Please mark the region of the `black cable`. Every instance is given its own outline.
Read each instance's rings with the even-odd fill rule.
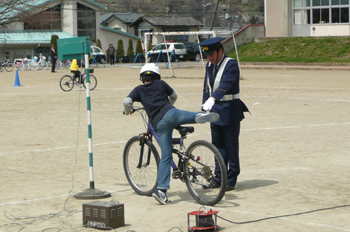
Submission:
[[[235,224],[245,224],[267,220],[279,218],[294,216],[300,215],[317,212],[320,211],[335,209],[339,208],[348,207],[350,206],[350,205],[340,205],[342,206],[337,206],[326,208],[319,209],[303,212],[293,214],[289,214],[276,216],[268,217],[254,220],[242,222],[234,222],[219,216],[216,216],[228,222]]]
[[[81,94],[82,90],[79,90],[79,98],[78,117],[77,136],[75,150],[74,155],[75,153],[75,162],[72,176],[71,180],[72,186],[65,201],[62,209],[57,213],[50,213],[45,215],[33,216],[19,216],[17,217],[8,212],[4,212],[5,217],[10,220],[17,221],[22,221],[17,223],[11,223],[0,225],[0,229],[2,227],[13,225],[22,227],[18,231],[18,232],[22,231],[25,227],[39,221],[40,220],[44,221],[49,220],[55,217],[57,217],[61,222],[65,224],[70,225],[70,230],[74,230],[78,228],[72,228],[72,224],[63,220],[60,215],[62,212],[66,212],[65,218],[71,216],[75,213],[81,212],[81,210],[75,211],[71,211],[66,208],[66,205],[69,199],[73,195],[74,183],[74,176],[76,168],[77,162],[77,155],[78,139],[80,124],[80,110]],[[62,229],[55,227],[45,228],[42,232],[55,229],[58,232]],[[24,174],[29,174],[27,173],[10,169],[0,169],[1,170],[15,171]],[[35,173],[28,173],[31,174],[51,178],[40,174]],[[61,179],[52,178],[50,179],[54,179],[62,181]],[[82,231],[85,228],[79,227]],[[23,221],[24,220],[30,220],[28,221]]]

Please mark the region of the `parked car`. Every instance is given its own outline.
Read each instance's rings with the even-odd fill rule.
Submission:
[[[201,60],[201,56],[200,51],[201,48],[197,42],[184,42],[184,43],[186,47],[186,60],[195,61],[199,61]],[[205,58],[207,57],[203,55],[203,53],[202,52],[203,58]]]
[[[103,59],[105,64],[106,62],[106,56],[102,50],[98,47],[94,46],[90,46],[90,49],[91,55],[89,59],[89,61],[91,64],[94,58],[93,56],[96,56],[96,60],[98,63],[102,63],[101,60],[102,59]]]
[[[186,48],[184,44],[182,43],[170,43],[164,44],[166,43],[163,43],[156,45],[153,49],[149,51],[149,55],[147,56],[148,62],[152,62],[152,58],[154,62],[157,62],[158,57],[159,56],[159,59],[158,61],[168,61],[167,51],[169,54],[170,57],[172,51],[169,49],[172,44],[174,47],[175,55],[178,60],[186,60]],[[173,55],[171,58],[171,61],[175,61],[175,57]],[[159,55],[160,53],[161,50],[163,55]],[[166,47],[167,44],[167,49]],[[164,59],[163,57],[164,55]]]

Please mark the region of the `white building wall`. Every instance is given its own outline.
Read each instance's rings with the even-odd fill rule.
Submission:
[[[310,26],[310,35],[313,36],[317,37],[318,36],[349,36],[350,32],[350,25],[331,25],[333,26],[327,25],[314,25]]]
[[[77,36],[77,2],[72,0],[64,0],[62,4],[61,19],[62,17],[62,30],[72,35],[73,35]]]
[[[265,3],[265,21],[266,33],[266,37],[288,37],[292,36],[292,0],[265,0],[264,5]]]

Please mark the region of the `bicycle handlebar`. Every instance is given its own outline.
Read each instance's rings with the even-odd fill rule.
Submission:
[[[144,110],[144,107],[139,107],[135,108],[130,108],[135,112],[140,110]],[[125,116],[125,112],[123,109],[123,113]]]

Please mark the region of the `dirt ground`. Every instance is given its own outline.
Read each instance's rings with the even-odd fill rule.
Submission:
[[[243,69],[240,95],[251,111],[241,123],[240,149],[241,171],[235,191],[228,192],[220,203],[207,209],[218,210],[219,231],[240,231],[244,232],[261,231],[309,231],[313,232],[350,231],[350,141],[350,71],[281,70]],[[97,231],[93,229],[82,227],[82,204],[94,201],[75,199],[72,195],[89,187],[89,166],[86,94],[84,89],[75,88],[70,92],[63,92],[59,86],[59,79],[69,71],[61,70],[54,74],[48,71],[19,71],[20,87],[14,87],[16,71],[0,73],[0,171],[1,178],[0,193],[0,231],[50,232],[59,231]],[[94,69],[98,82],[97,88],[91,92],[93,157],[95,185],[96,189],[110,192],[112,196],[101,201],[118,201],[125,206],[125,226],[114,230],[120,232],[148,232],[187,231],[187,214],[202,207],[190,195],[185,184],[178,180],[172,180],[169,194],[172,204],[162,206],[152,198],[137,195],[128,184],[122,167],[122,151],[128,139],[144,131],[141,117],[137,115],[127,116],[122,115],[122,101],[133,88],[141,83],[138,79],[139,67],[128,65],[107,66]],[[177,68],[172,75],[169,69],[161,68],[163,78],[178,92],[177,108],[195,111],[200,109],[203,78],[203,70],[199,68]],[[209,124],[195,125],[195,132],[188,137],[186,145],[198,139],[210,140]],[[190,225],[195,226],[194,218],[190,218]]]

